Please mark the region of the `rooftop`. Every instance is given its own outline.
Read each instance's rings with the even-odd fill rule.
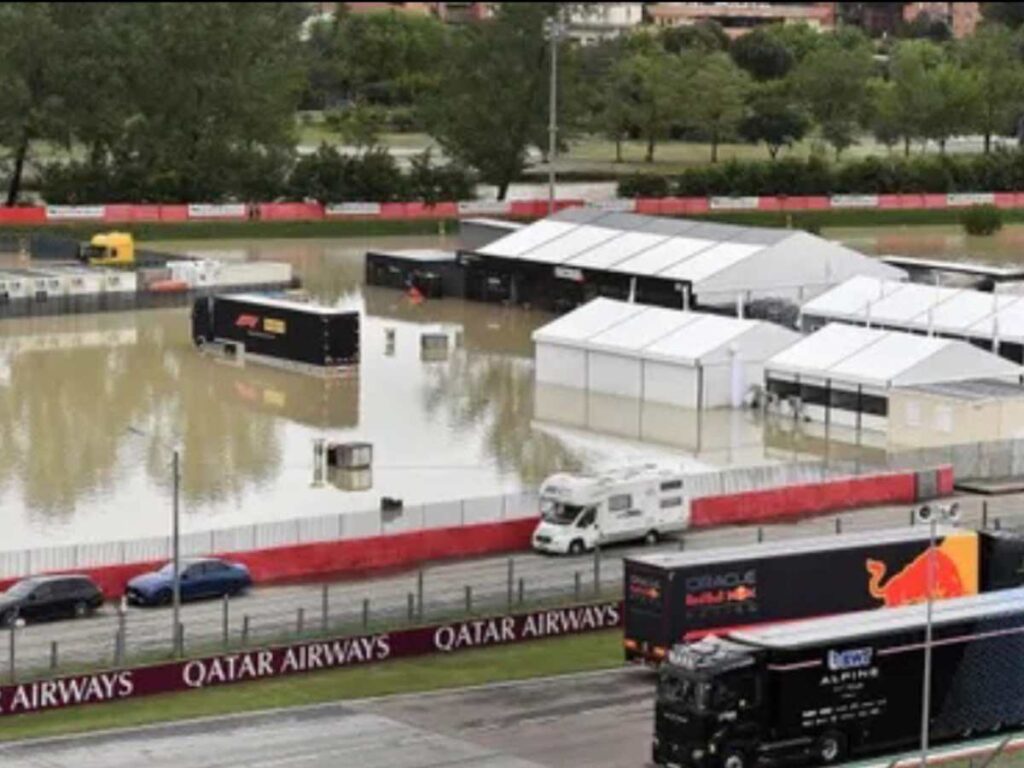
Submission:
[[[791,622],[731,633],[729,637],[745,644],[777,649],[792,649],[840,641],[866,638],[885,633],[921,629],[925,626],[927,608],[925,604],[902,607],[870,610],[823,618]],[[1024,588],[999,590],[974,596],[935,601],[932,608],[934,625],[940,626],[957,622],[993,618],[1009,615],[1024,615]]]
[[[784,374],[884,388],[994,378],[1015,379],[1024,373],[1024,368],[963,341],[835,323],[831,323],[770,358],[765,364],[766,373]]]
[[[475,250],[477,255],[538,264],[562,266],[686,282],[702,290],[763,290],[772,286],[830,286],[850,276],[860,273],[895,279],[905,276],[902,271],[833,242],[800,230],[729,225],[703,221],[648,216],[590,208],[571,208],[526,226]]]

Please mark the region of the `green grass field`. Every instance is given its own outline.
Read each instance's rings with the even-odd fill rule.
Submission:
[[[79,709],[18,716],[0,720],[0,741],[44,737],[218,715],[468,686],[503,681],[615,668],[622,665],[621,629],[557,639],[535,641],[512,646],[462,652],[452,655],[388,662],[379,665],[329,671],[291,677],[84,707]]]

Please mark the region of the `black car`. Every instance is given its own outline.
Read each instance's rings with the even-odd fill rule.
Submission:
[[[5,592],[0,593],[0,626],[8,626],[20,618],[27,622],[73,617],[78,618],[89,615],[103,605],[103,593],[89,577],[80,575],[59,575],[26,578],[18,582]]]

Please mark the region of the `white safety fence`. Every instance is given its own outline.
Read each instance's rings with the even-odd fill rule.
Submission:
[[[497,496],[405,506],[395,510],[374,510],[307,517],[186,533],[179,538],[183,557],[235,552],[311,543],[351,539],[527,518],[538,515],[537,494],[531,491]],[[0,578],[13,578],[33,573],[154,561],[171,558],[172,543],[170,535],[131,540],[88,543],[12,551],[0,551]]]

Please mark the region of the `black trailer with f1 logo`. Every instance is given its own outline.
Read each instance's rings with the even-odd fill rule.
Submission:
[[[914,603],[926,598],[927,555],[930,536],[926,525],[889,530],[822,536],[721,549],[647,554],[624,560],[625,616],[624,644],[626,660],[660,664],[674,643],[693,641],[712,631],[720,632],[742,627]],[[1024,537],[1014,533],[941,527],[937,533],[935,594],[950,597],[1024,585]]]
[[[654,762],[660,765],[736,768],[793,761],[822,764],[912,748],[920,739],[927,606],[921,604],[878,611],[867,611],[736,632],[675,647],[660,672],[655,715]],[[932,618],[932,672],[928,714],[929,739],[934,743],[962,739],[970,734],[1019,728],[1024,721],[1024,588],[934,602]]]
[[[243,294],[239,295],[216,295],[197,299],[192,309],[192,334],[195,345],[203,349],[211,349],[229,357],[249,359],[269,364],[319,372],[347,369],[359,362],[360,338],[360,313],[269,295]]]

